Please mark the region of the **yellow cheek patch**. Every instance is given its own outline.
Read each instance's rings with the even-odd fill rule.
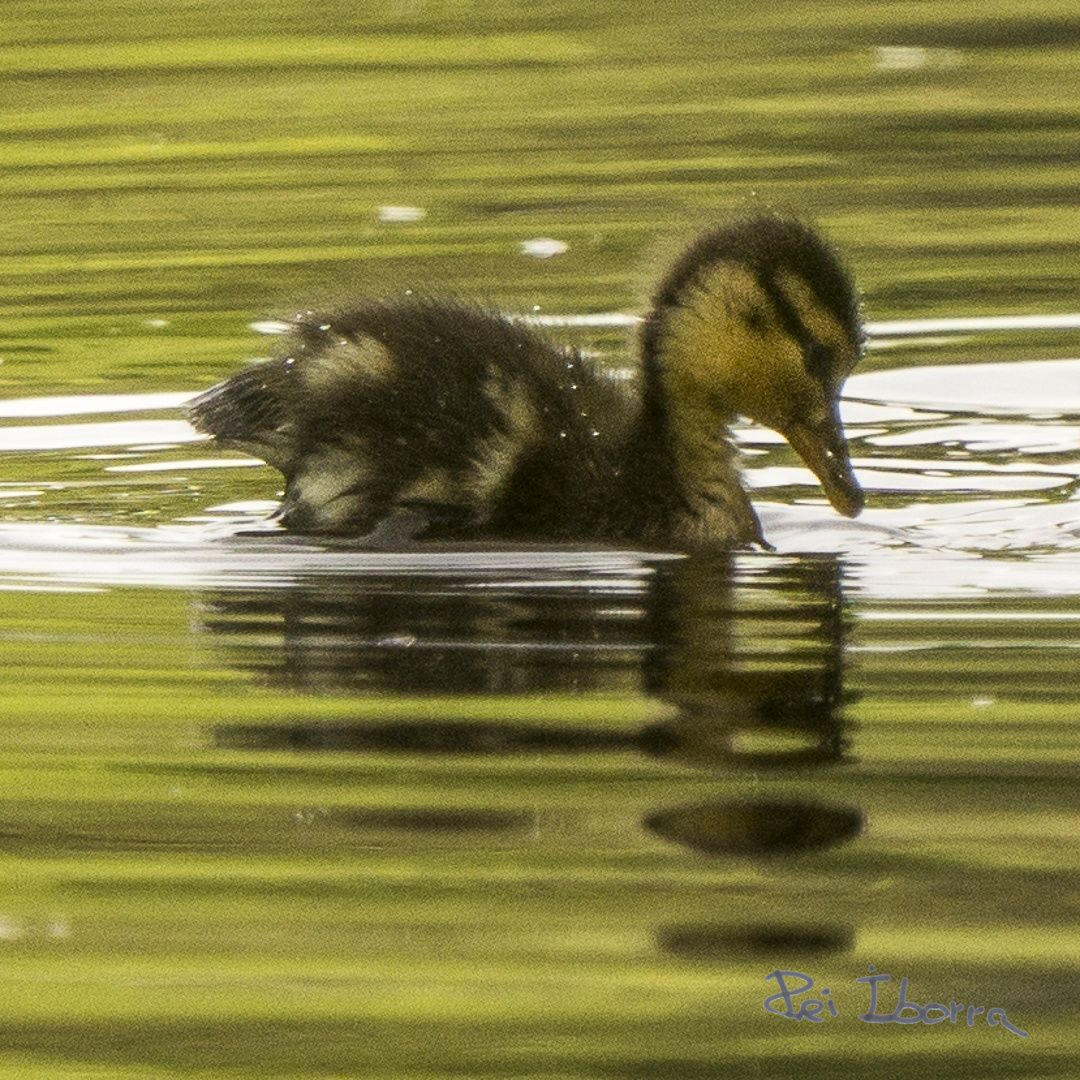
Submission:
[[[752,274],[737,262],[714,262],[683,294],[678,305],[668,312],[661,346],[666,387],[673,403],[672,418],[691,426],[708,424],[713,430],[737,412],[774,427],[790,413],[792,401],[816,390],[804,366],[801,347],[782,327],[771,301]]]

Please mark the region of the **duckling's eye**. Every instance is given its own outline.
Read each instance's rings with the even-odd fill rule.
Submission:
[[[815,341],[804,351],[804,363],[807,370],[816,380],[823,383],[827,381],[833,368],[836,353],[832,347]]]
[[[763,334],[768,330],[769,321],[765,313],[758,308],[754,308],[747,313],[745,317],[745,323],[748,329],[756,333]]]

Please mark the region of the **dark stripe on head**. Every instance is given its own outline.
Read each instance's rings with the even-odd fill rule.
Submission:
[[[652,318],[646,326],[644,343],[646,354],[657,345],[656,338],[664,309],[678,304],[683,293],[703,271],[716,262],[729,261],[742,265],[761,283],[774,279],[779,270],[791,271],[805,281],[815,297],[845,329],[857,349],[863,338],[857,293],[851,279],[834,250],[813,229],[799,221],[770,213],[738,220],[705,233],[685,252],[659,286],[654,297],[654,310],[661,319]]]
[[[802,321],[786,294],[779,287],[775,279],[770,275],[759,273],[756,278],[758,286],[769,299],[785,332],[798,342],[804,354],[816,343],[813,336]]]
[[[801,319],[795,307],[774,279],[770,277],[758,276],[758,286],[769,299],[785,332],[799,343],[804,365],[811,376],[824,384],[829,377],[835,358],[835,352],[833,348],[817,340]]]

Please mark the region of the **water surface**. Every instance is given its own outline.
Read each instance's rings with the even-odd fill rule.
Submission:
[[[91,6],[22,0],[5,9],[0,128],[5,254],[0,276],[0,640],[5,750],[0,757],[0,1077],[600,1077],[1073,1076],[1078,1053],[1077,773],[1080,470],[1075,179],[1075,19],[1057,0],[968,11],[789,0],[767,9],[579,3],[185,4],[171,11],[113,0]],[[530,318],[632,381],[634,326],[663,263],[703,223],[768,206],[814,218],[843,249],[863,288],[872,341],[843,407],[869,508],[854,522],[837,518],[800,462],[773,433],[739,424],[748,480],[775,551],[689,558],[665,552],[435,545],[389,554],[275,532],[267,523],[281,480],[262,464],[208,447],[183,420],[184,399],[275,345],[263,332],[309,303],[412,286],[481,298]],[[908,978],[916,1001],[1001,1006],[1029,1038],[977,1023],[906,1026],[860,1024],[868,966]],[[841,1016],[818,1026],[765,1015],[768,971],[805,970],[831,989]]]

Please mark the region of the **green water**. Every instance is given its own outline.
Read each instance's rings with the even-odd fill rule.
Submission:
[[[434,551],[393,561],[336,546],[230,535],[275,494],[279,479],[193,442],[174,407],[125,395],[194,391],[273,347],[248,325],[355,292],[431,287],[542,315],[639,310],[664,262],[702,224],[748,208],[777,207],[816,219],[846,254],[873,320],[1076,311],[1077,24],[1072,3],[702,4],[398,2],[342,4],[10,0],[0,10],[0,183],[4,256],[0,266],[0,717],[0,1077],[280,1077],[1067,1077],[1080,1075],[1078,861],[1080,530],[1076,370],[1077,329],[914,336],[872,351],[863,366],[910,382],[852,384],[851,442],[870,501],[864,524],[839,525],[786,450],[753,430],[742,433],[775,554],[675,561],[630,553]],[[908,978],[914,1000],[1002,1007],[1028,1039],[989,1026],[861,1024],[868,966]],[[831,989],[841,1016],[817,1025],[764,1014],[773,969],[803,970]],[[633,362],[624,329],[553,329],[619,367]],[[947,371],[976,362],[967,398],[942,391]],[[567,245],[556,257],[530,258],[521,244],[547,236]]]

